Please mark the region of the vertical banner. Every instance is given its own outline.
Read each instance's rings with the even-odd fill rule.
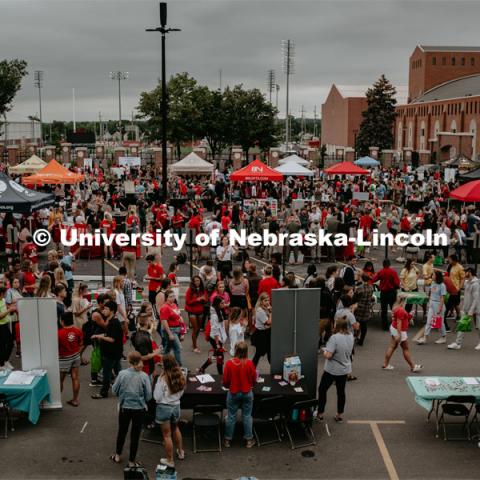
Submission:
[[[56,300],[47,298],[22,298],[17,301],[20,328],[22,351],[22,370],[45,369],[47,373],[50,390],[51,404],[44,404],[44,408],[62,408],[60,386],[58,346],[58,334],[57,321]]]
[[[302,374],[308,389],[308,395],[312,398],[316,398],[318,358],[319,322],[320,314],[320,289],[309,289],[300,288],[296,289],[278,289],[272,291],[271,363],[271,374],[282,374],[284,358],[295,354],[299,356],[302,364]]]

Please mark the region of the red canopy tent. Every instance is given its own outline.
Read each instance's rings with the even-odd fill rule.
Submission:
[[[369,171],[358,166],[351,162],[341,162],[330,167],[324,170],[326,174],[331,175],[369,175],[370,173]]]
[[[450,198],[460,200],[466,202],[480,202],[480,180],[476,180],[467,183],[457,188],[450,193]]]
[[[22,183],[26,185],[62,184],[74,184],[84,180],[85,176],[81,174],[74,173],[58,163],[56,160],[52,159],[47,165],[35,174],[22,179]]]
[[[232,181],[272,181],[281,182],[283,179],[283,175],[280,173],[269,167],[258,159],[257,159],[252,162],[246,166],[231,174],[229,178]]]

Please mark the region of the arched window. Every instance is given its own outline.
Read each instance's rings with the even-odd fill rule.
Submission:
[[[397,150],[401,150],[402,148],[402,143],[403,127],[402,122],[400,122],[398,123],[397,132]]]
[[[450,128],[450,130],[452,133],[456,133],[457,131],[457,125],[455,120],[452,120]]]
[[[438,134],[440,130],[440,122],[441,121],[437,120],[434,125],[434,137],[437,138],[438,138]]]
[[[420,150],[425,150],[426,145],[425,136],[425,123],[423,120],[420,125],[420,141],[419,146]]]
[[[409,122],[408,127],[407,146],[407,147],[412,148],[413,148],[413,123],[411,122]]]

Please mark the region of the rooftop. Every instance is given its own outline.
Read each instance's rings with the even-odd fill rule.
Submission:
[[[426,92],[412,103],[420,103],[457,98],[460,98],[480,95],[480,74],[476,74],[450,81],[435,87]]]
[[[417,45],[420,49],[426,52],[480,52],[480,46],[437,46]]]

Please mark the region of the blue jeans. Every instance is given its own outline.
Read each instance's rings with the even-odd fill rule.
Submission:
[[[233,438],[236,422],[237,412],[240,408],[242,411],[242,418],[244,433],[244,437],[247,441],[253,439],[253,430],[252,432],[253,424],[252,414],[253,402],[253,392],[251,391],[247,393],[240,392],[233,394],[228,391],[226,404],[227,408],[227,417],[225,423],[225,439],[230,440]]]
[[[107,397],[109,392],[112,375],[112,369],[117,376],[121,369],[120,359],[113,359],[102,356],[102,373],[103,379],[102,386],[100,391],[100,395]]]
[[[170,330],[174,337],[173,341],[170,340],[166,331],[162,329],[162,340],[163,352],[165,355],[173,351],[173,353],[179,366],[183,365],[182,364],[181,355],[181,345],[179,337],[181,331],[180,327],[171,327]]]

